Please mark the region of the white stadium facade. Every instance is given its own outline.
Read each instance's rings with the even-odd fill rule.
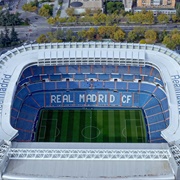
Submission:
[[[125,43],[87,42],[85,43],[61,43],[39,44],[32,44],[16,48],[7,52],[0,57],[0,148],[0,179],[12,179],[16,180],[21,179],[86,179],[92,180],[99,179],[155,179],[167,180],[180,179],[180,172],[179,168],[180,162],[180,67],[180,55],[168,49],[154,45],[132,44]],[[14,106],[18,106],[14,102],[14,98],[18,87],[18,83],[23,72],[27,67],[36,66],[40,67],[53,66],[70,66],[72,65],[95,65],[100,66],[109,65],[114,66],[141,67],[150,66],[158,70],[162,79],[163,87],[156,81],[150,82],[146,81],[146,85],[155,83],[154,87],[159,88],[166,96],[166,107],[168,126],[165,128],[158,127],[158,133],[157,138],[154,138],[156,131],[151,130],[151,124],[148,125],[149,137],[148,143],[67,143],[33,142],[32,135],[23,134],[24,139],[22,141],[18,139],[19,134],[24,133],[23,128],[15,129],[11,122],[14,111]],[[133,79],[133,82],[142,83],[143,80]],[[30,136],[31,140],[27,140]]]

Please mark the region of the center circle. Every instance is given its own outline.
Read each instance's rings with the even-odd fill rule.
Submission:
[[[81,133],[84,138],[89,139],[93,139],[97,138],[100,134],[100,131],[97,127],[93,126],[86,126],[86,127],[82,129]]]

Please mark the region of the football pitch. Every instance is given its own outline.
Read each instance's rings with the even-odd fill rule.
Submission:
[[[41,142],[113,142],[111,143],[120,142],[147,142],[147,136],[144,118],[143,114],[141,110],[102,110],[80,109],[72,110],[68,109],[66,110],[41,110],[37,133],[36,136],[36,141]]]

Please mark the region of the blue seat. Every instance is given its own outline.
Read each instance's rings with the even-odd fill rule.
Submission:
[[[18,111],[21,107],[23,102],[24,101],[18,98],[17,97],[16,95],[15,98],[13,102],[13,108],[17,109]]]
[[[43,92],[39,92],[37,93],[33,93],[32,95],[33,99],[35,99],[41,107],[44,107],[45,102],[44,101],[44,93]]]
[[[73,78],[73,74],[62,74],[62,78],[67,78],[65,79],[72,78]]]
[[[11,112],[11,117],[17,117],[19,113],[19,109],[14,109],[16,108],[12,107]]]
[[[23,105],[21,109],[21,112],[30,114],[34,114],[35,117],[36,115],[39,110],[39,109],[31,107],[31,106],[24,104]]]
[[[158,70],[155,68],[153,68],[152,75],[153,76],[159,78],[160,78],[160,74]]]
[[[138,79],[142,80],[142,76],[140,75],[134,75],[134,79]]]
[[[156,86],[150,84],[144,83],[140,83],[140,91],[144,92],[153,93],[156,87]]]
[[[169,109],[168,104],[167,98],[163,98],[165,99],[161,100],[161,104],[163,111],[165,111]]]
[[[61,81],[63,82],[58,82],[56,83],[58,91],[60,89],[67,89],[67,82],[65,81]]]
[[[18,135],[15,139],[15,141],[31,141],[31,135],[33,134],[23,131],[19,130],[18,133]]]
[[[102,89],[103,87],[103,82],[95,81],[93,82],[92,83],[94,88],[98,89]]]
[[[16,124],[16,128],[25,130],[32,131],[33,129],[34,124],[32,122],[18,119],[18,123]]]
[[[122,75],[120,74],[110,74],[110,78],[117,79],[122,79]]]
[[[91,88],[91,82],[87,81],[88,82],[80,82],[80,88],[84,88],[87,89]]]
[[[41,82],[43,80],[49,79],[49,75],[47,74],[43,75],[40,75]]]
[[[35,98],[34,100],[32,96],[27,96],[29,97],[24,100],[24,104],[27,104],[31,106],[36,108],[40,108],[41,107],[38,102],[37,100],[36,102]]]
[[[67,66],[63,65],[61,66],[57,66],[56,69],[56,73],[65,73],[63,74],[68,73],[67,70]]]
[[[93,80],[93,78],[97,79],[97,77],[98,79],[97,74],[86,74],[86,78],[91,79],[92,78]]]
[[[67,66],[68,68],[68,73],[78,73],[79,66],[77,65],[71,65]]]
[[[47,74],[51,75],[57,72],[54,71],[56,70],[56,66],[43,66],[43,74]]]
[[[43,89],[43,83],[41,82],[37,82],[39,83],[36,83],[28,85],[28,89],[29,89],[31,93],[34,92],[42,91]]]
[[[135,75],[135,74],[139,75],[140,73],[140,67],[138,66],[130,66],[129,69],[130,67],[130,72],[128,73]]]
[[[144,93],[139,93],[139,102],[137,98],[137,101],[135,95],[134,98],[134,105],[135,103],[135,102],[139,104],[139,108],[140,106],[141,108],[148,102],[151,97],[151,95]],[[136,94],[138,93],[133,93]]]
[[[98,77],[99,80],[109,80],[110,78],[109,79],[109,74],[99,74]]]
[[[26,68],[23,72],[22,77],[25,78],[29,77],[33,75],[31,71],[30,67]]]
[[[92,73],[105,73],[103,72],[104,66],[100,65],[94,65],[92,69]]]
[[[32,74],[33,76],[37,75],[42,74],[42,66],[31,66],[30,69],[31,67],[31,71],[34,73]]]
[[[154,132],[150,134],[152,140],[153,139],[157,139],[161,138],[161,131],[156,131],[158,132]]]
[[[91,73],[92,71],[91,70],[91,66],[89,65],[81,65],[80,68],[80,72],[83,73]]]
[[[139,83],[131,82],[129,82],[128,85],[128,90],[138,91],[139,87]]]
[[[30,93],[26,87],[25,86],[19,91],[18,92],[16,95],[17,96],[21,99],[25,99],[25,97],[27,97]]]
[[[152,107],[148,109],[144,109],[144,111],[145,111],[147,116],[148,116],[159,113],[162,111],[160,107],[161,106],[156,106]]]
[[[19,118],[24,119],[32,121],[35,119],[35,114],[28,113],[24,113],[23,112],[19,113],[18,119]]]
[[[69,89],[78,89],[79,87],[79,82],[71,81],[69,83]]]
[[[166,111],[164,112],[163,113],[165,119],[169,119],[169,111]]]
[[[30,83],[33,83],[41,81],[40,80],[40,76],[38,75],[34,76],[33,76],[29,78]]]
[[[159,105],[159,103],[157,99],[153,97],[151,97],[150,101],[149,101],[145,104],[144,109],[153,107],[154,106]]]
[[[167,143],[167,141],[161,137],[161,138],[153,140],[152,142],[155,143]]]
[[[77,80],[85,80],[85,74],[74,74],[74,79]]]
[[[123,81],[133,81],[134,80],[134,76],[133,75],[125,74],[123,76]]]
[[[166,96],[164,92],[165,91],[163,91],[159,88],[158,87],[154,93],[157,99],[158,98],[160,100],[164,99]]]
[[[118,66],[118,73],[121,74],[128,74],[128,67],[126,66]]]
[[[163,122],[159,122],[161,123],[157,123],[149,126],[150,132],[159,131],[164,130],[162,129],[166,129],[166,124]]]
[[[52,91],[55,90],[55,82],[46,82],[45,85],[45,90],[51,91],[50,90]]]
[[[11,116],[10,122],[11,126],[15,128],[16,126],[17,121],[17,117],[15,117]]]
[[[104,88],[111,89],[115,89],[115,82],[104,82]]]
[[[142,75],[146,75],[150,76],[152,69],[152,67],[150,66],[144,66],[146,67],[142,67],[142,72],[141,73]]]
[[[116,89],[121,90],[126,90],[127,88],[127,83],[125,82],[116,82]]]
[[[61,77],[60,75],[51,75],[49,76],[50,80],[51,81],[60,81]]]
[[[164,86],[164,82],[163,84],[162,80],[155,78],[155,82],[162,86]]]
[[[147,117],[147,119],[149,124],[156,123],[160,121],[163,121],[164,119],[164,117],[162,113],[154,115],[152,115],[149,117]]]
[[[26,78],[24,79],[23,79],[19,82],[18,83],[19,86],[21,86],[26,83],[26,84],[29,83],[30,79],[31,78]]]
[[[115,66],[111,65],[107,65],[109,66],[105,66],[105,72],[106,74],[111,73],[116,73],[116,71]]]

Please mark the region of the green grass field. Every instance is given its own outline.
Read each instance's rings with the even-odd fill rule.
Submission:
[[[86,110],[82,110],[42,110],[41,112],[40,119],[36,136],[36,140],[39,142],[147,142],[145,123],[143,115],[141,110],[90,110],[92,109]]]

